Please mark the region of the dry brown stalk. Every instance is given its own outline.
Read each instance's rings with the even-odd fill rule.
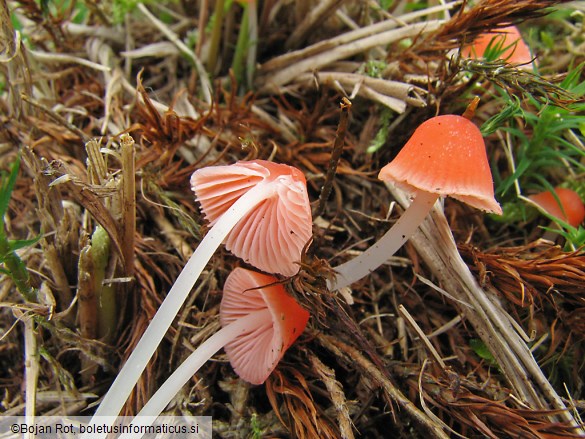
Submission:
[[[37,213],[41,223],[41,229],[44,235],[40,242],[45,256],[45,262],[49,268],[50,275],[54,284],[54,288],[58,294],[58,310],[64,310],[70,306],[73,296],[70,285],[70,279],[74,279],[75,263],[71,258],[65,257],[78,249],[78,235],[79,225],[77,217],[63,207],[63,201],[60,191],[56,188],[50,186],[51,178],[44,173],[47,166],[46,160],[41,160],[30,148],[23,148],[23,160],[27,170],[33,179],[33,185],[37,202]]]
[[[117,224],[110,212],[104,204],[102,200],[103,196],[110,196],[114,194],[115,189],[111,188],[106,188],[88,184],[83,182],[77,177],[67,172],[63,164],[53,161],[45,171],[45,175],[55,178],[50,187],[59,186],[67,191],[75,200],[75,201],[88,210],[100,225],[106,230],[119,257],[124,261],[124,254],[121,248],[119,232]]]
[[[9,8],[6,0],[0,0],[0,71],[3,75],[9,91],[8,99],[9,105],[9,115],[18,120],[22,117],[25,111],[30,113],[30,108],[25,108],[22,102],[21,93],[31,94],[32,90],[30,71],[24,51],[24,47],[21,42],[20,37],[20,33],[16,32],[11,22]]]
[[[91,253],[91,246],[88,244],[82,248],[79,258],[78,271],[77,293],[78,305],[78,313],[81,336],[88,339],[95,339],[97,334],[97,311],[98,305],[94,282],[92,275],[94,271],[93,260]]]
[[[354,437],[351,419],[342,385],[335,377],[335,371],[323,364],[319,358],[311,354],[310,359],[313,370],[315,370],[321,379],[328,391],[335,410],[337,413],[337,417],[340,433],[342,439],[353,439]]]
[[[0,3],[0,54],[4,60],[16,55],[17,46],[15,39],[15,31],[12,25],[9,8],[6,0],[2,0]]]
[[[351,73],[328,71],[322,72],[308,73],[298,76],[294,81],[309,87],[315,83],[332,86],[339,84],[343,87],[344,91],[348,90],[364,97],[380,103],[395,111],[400,114],[405,112],[407,105],[418,107],[423,107],[427,105],[426,101],[422,98],[427,94],[424,89],[403,82],[374,78],[355,73]]]
[[[121,210],[122,217],[120,226],[122,238],[121,245],[124,256],[124,274],[128,277],[132,277],[134,272],[134,249],[136,225],[136,199],[135,166],[135,153],[134,140],[130,135],[124,134],[120,138],[121,154],[121,165],[122,169],[121,194],[122,201]]]
[[[341,113],[338,127],[332,149],[331,155],[324,183],[319,198],[319,202],[317,207],[313,214],[314,218],[322,215],[325,209],[327,201],[331,192],[332,186],[343,149],[345,141],[345,135],[347,130],[348,122],[352,104],[350,100],[346,98],[342,98],[340,105]]]

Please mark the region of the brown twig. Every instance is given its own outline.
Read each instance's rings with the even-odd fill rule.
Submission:
[[[340,103],[341,113],[335,140],[333,146],[329,163],[324,183],[320,194],[318,207],[313,214],[314,218],[323,214],[328,199],[331,192],[338,164],[342,153],[352,104],[346,97],[343,97]]]
[[[309,358],[313,368],[318,374],[325,386],[330,396],[337,414],[339,428],[342,439],[353,439],[354,437],[350,415],[347,405],[346,397],[342,386],[336,378],[334,370],[328,367],[316,356],[311,354]]]

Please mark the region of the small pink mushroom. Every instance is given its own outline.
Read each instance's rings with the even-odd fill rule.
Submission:
[[[582,223],[585,218],[585,207],[583,202],[579,195],[574,191],[570,189],[558,187],[554,189],[554,194],[550,191],[545,191],[528,197],[545,211],[551,215],[569,224],[573,227],[577,227]]]
[[[503,50],[499,58],[509,63],[523,65],[531,69],[533,58],[529,48],[524,41],[517,27],[511,26],[492,31],[488,33],[481,34],[469,45],[462,49],[462,56],[468,58],[483,58],[487,48],[496,46],[501,47]]]
[[[259,310],[269,310],[263,320],[257,319],[254,328],[242,333],[235,339],[225,345],[225,350],[233,368],[241,378],[253,384],[262,384],[274,369],[286,351],[302,333],[308,321],[309,315],[284,289],[274,277],[237,267],[229,276],[224,286],[223,298],[220,307],[220,320],[223,327],[227,327],[248,315]]]
[[[260,384],[264,383],[288,349],[303,332],[309,319],[309,313],[304,309],[289,295],[275,277],[236,267],[228,277],[225,283],[220,310],[220,318],[222,329],[209,338],[192,353],[163,384],[138,414],[132,424],[150,422],[156,418],[191,377],[223,346],[236,373],[244,380],[253,384]]]

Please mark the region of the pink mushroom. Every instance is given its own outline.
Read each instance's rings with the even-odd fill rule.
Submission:
[[[389,231],[377,242],[359,256],[333,269],[337,272],[336,277],[327,284],[332,291],[347,286],[367,275],[381,265],[403,245],[416,230],[432,208],[435,202],[441,195],[450,196],[484,211],[501,214],[502,210],[494,197],[493,183],[484,143],[480,130],[466,117],[455,115],[443,115],[429,119],[419,126],[394,160],[379,171],[379,178],[385,181],[394,183],[415,196],[414,201]]]
[[[185,384],[209,358],[223,347],[236,373],[244,380],[254,384],[263,384],[288,349],[305,329],[309,315],[285,290],[275,277],[236,267],[228,277],[225,283],[220,310],[220,320],[223,328],[208,339],[191,354],[165,382],[142,409],[133,423],[148,422],[156,418]]]
[[[567,223],[573,227],[577,227],[582,223],[585,218],[585,207],[583,201],[577,193],[570,189],[558,187],[554,189],[554,194],[550,191],[545,191],[528,197],[545,211],[552,216],[557,218]]]
[[[299,272],[302,249],[312,236],[312,221],[306,186],[306,181],[302,172],[296,168],[286,165],[260,160],[238,162],[234,165],[203,168],[195,172],[191,179],[192,188],[207,220],[214,225],[231,206],[244,194],[254,188],[254,192],[262,192],[263,196],[255,208],[244,215],[228,234],[225,243],[226,248],[240,258],[263,271],[291,276]]]
[[[250,314],[259,310],[268,310],[263,319],[255,319],[253,330],[243,331],[236,338],[225,345],[225,350],[233,368],[241,378],[253,384],[262,384],[267,379],[287,350],[302,333],[308,321],[309,313],[298,304],[274,277],[237,267],[229,276],[224,286],[224,293],[220,308],[220,320],[223,328],[231,325]]]
[[[523,65],[531,69],[533,58],[529,48],[524,41],[517,27],[515,26],[510,26],[479,35],[471,44],[462,49],[462,56],[468,58],[483,58],[488,47],[495,47],[503,49],[499,58],[504,60],[509,63]]]

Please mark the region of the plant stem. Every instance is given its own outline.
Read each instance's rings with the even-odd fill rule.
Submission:
[[[95,425],[95,418],[99,416],[114,416],[118,415],[144,369],[160,343],[196,281],[216,250],[239,220],[261,202],[274,194],[273,186],[262,182],[240,197],[223,215],[206,235],[186,264],[146,330],[111,386],[91,421],[90,425]],[[106,435],[97,435],[93,439],[102,439]]]
[[[328,199],[331,192],[332,187],[338,165],[342,153],[352,104],[350,100],[344,97],[343,97],[340,103],[341,114],[337,130],[325,179],[320,195],[318,206],[312,217],[317,217],[323,214]]]
[[[260,326],[272,323],[272,314],[268,308],[264,308],[238,319],[224,327],[209,338],[194,351],[172,374],[162,385],[139,412],[131,424],[138,425],[151,425],[158,415],[162,412],[172,399],[180,390],[216,352],[242,334],[248,333]],[[119,439],[138,439],[141,435],[123,435]]]
[[[327,282],[329,290],[332,291],[345,287],[359,280],[367,275],[386,262],[410,237],[417,229],[420,224],[429,213],[439,196],[438,194],[418,191],[416,197],[409,207],[388,232],[378,241],[359,256],[333,269],[337,274],[334,280]]]
[[[88,244],[83,247],[79,255],[78,272],[78,286],[77,290],[78,304],[78,318],[81,336],[86,339],[95,339],[97,334],[97,326],[98,318],[97,313],[98,303],[95,286],[94,277],[94,262],[91,251],[91,246]]]
[[[38,336],[33,315],[23,315],[22,318],[25,328],[24,342],[25,346],[25,413],[27,423],[34,424],[35,412],[37,397],[38,383],[38,379],[40,367],[39,363]]]
[[[91,252],[93,260],[94,269],[93,274],[94,287],[97,295],[98,328],[97,337],[108,343],[112,340],[117,324],[117,314],[116,293],[114,287],[110,284],[104,285],[103,282],[106,276],[106,272],[110,259],[110,238],[105,229],[101,226],[97,226],[91,238]]]
[[[242,5],[243,9],[242,18],[232,64],[232,68],[236,81],[237,88],[243,88],[244,76],[243,72],[244,66],[244,61],[248,49],[249,41],[249,6],[246,4]]]
[[[207,70],[212,77],[214,75],[216,66],[222,27],[223,23],[224,5],[224,0],[216,0],[213,17],[213,24],[207,63]]]
[[[8,272],[18,291],[20,292],[27,302],[37,302],[37,291],[30,285],[30,279],[27,267],[15,251],[12,250],[8,240],[2,231],[0,231],[0,260],[5,265]]]
[[[134,139],[129,134],[123,134],[120,139],[122,162],[122,213],[123,217],[122,230],[123,237],[121,246],[123,251],[125,276],[132,277],[134,273],[134,254],[136,222],[136,204],[135,159]]]
[[[259,30],[258,27],[258,5],[256,0],[252,0],[247,5],[248,27],[248,41],[246,65],[246,77],[248,90],[252,88],[256,67],[257,50]]]

